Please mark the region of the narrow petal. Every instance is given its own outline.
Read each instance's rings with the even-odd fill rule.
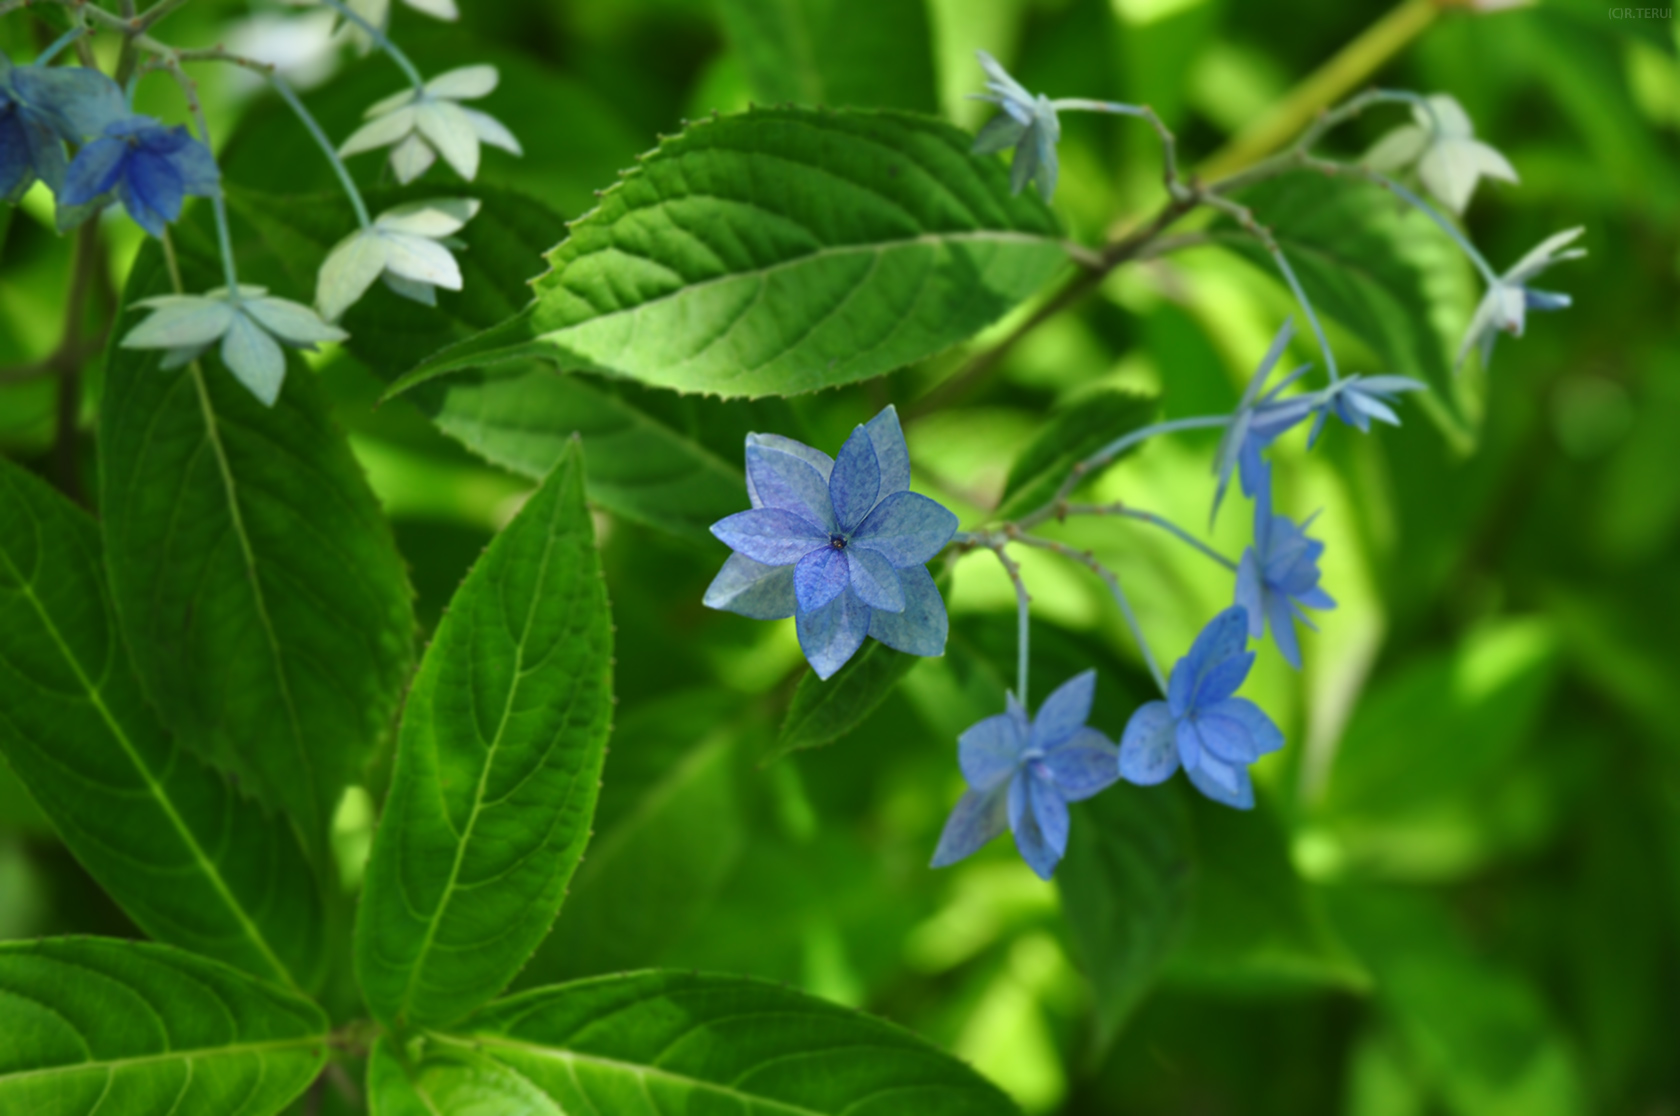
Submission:
[[[195,297],[157,308],[142,322],[123,337],[120,347],[131,349],[171,349],[207,345],[221,338],[231,325],[237,313],[226,299]]]
[[[350,336],[343,330],[324,322],[314,310],[293,301],[272,297],[257,297],[245,300],[243,306],[245,313],[280,341],[299,347],[325,342],[341,341]]]
[[[816,611],[827,605],[846,589],[850,579],[850,565],[844,551],[831,546],[819,546],[800,557],[795,568],[794,585],[800,613]],[[751,512],[742,514],[759,514]]]
[[[1204,756],[1200,765],[1194,768],[1187,768],[1187,775],[1200,792],[1212,800],[1237,809],[1251,809],[1254,804],[1253,788],[1248,771],[1245,767],[1222,764]]]
[[[410,106],[371,120],[351,134],[339,148],[339,156],[345,157],[385,147],[397,142],[415,130],[416,122],[416,109]]]
[[[793,616],[796,611],[796,597],[794,587],[795,566],[769,566],[737,553],[731,555],[706,591],[703,602],[709,608],[733,612],[753,619],[776,620]]]
[[[1239,563],[1236,580],[1235,604],[1244,609],[1249,622],[1248,634],[1251,639],[1260,639],[1264,632],[1264,619],[1262,611],[1262,585],[1259,562],[1254,549],[1250,547],[1245,550]]]
[[[410,87],[377,101],[364,111],[363,118],[369,120],[387,115],[405,106],[412,104],[419,94],[417,90]]]
[[[1191,716],[1176,720],[1174,728],[1174,738],[1180,762],[1187,770],[1191,770],[1203,759],[1200,735]]]
[[[464,180],[471,181],[476,177],[480,159],[480,145],[476,130],[461,108],[452,102],[433,100],[418,105],[416,109],[416,130],[428,140],[441,156]]]
[[[1119,774],[1128,781],[1140,785],[1153,785],[1163,782],[1179,768],[1179,757],[1175,737],[1176,722],[1166,701],[1151,701],[1139,707],[1130,718],[1123,733],[1119,748]]]
[[[929,867],[938,868],[948,866],[964,859],[1004,832],[1008,824],[1006,787],[1001,785],[989,792],[968,791],[960,799],[947,821]]]
[[[1233,606],[1216,615],[1198,635],[1189,652],[1175,665],[1169,684],[1169,702],[1175,717],[1181,717],[1190,709],[1192,700],[1202,685],[1203,676],[1220,664],[1242,653],[1246,646],[1249,621],[1243,609]],[[1221,693],[1220,698],[1230,695]]]
[[[880,473],[879,500],[892,494],[908,490],[910,478],[910,463],[906,444],[895,406],[889,405],[864,426],[875,451]]]
[[[873,609],[891,614],[903,612],[907,604],[898,571],[883,557],[876,552],[861,548],[849,548],[846,552],[848,560],[851,587],[865,603]]]
[[[1282,732],[1266,713],[1254,703],[1245,698],[1231,698],[1210,708],[1207,713],[1241,723],[1252,738],[1256,756],[1268,754],[1281,750],[1285,742]]]
[[[838,532],[827,481],[805,458],[766,446],[749,444],[746,450],[746,468],[749,488],[756,506],[780,508],[796,513],[830,533]]]
[[[869,630],[871,609],[847,589],[823,608],[814,612],[801,611],[796,615],[799,641],[808,661],[820,679],[826,680],[842,667],[860,647]]]
[[[1244,651],[1209,666],[1203,676],[1193,699],[1193,708],[1204,708],[1208,705],[1228,698],[1240,687],[1251,669],[1255,656],[1254,652]]]
[[[454,235],[479,212],[482,203],[476,198],[438,198],[396,206],[379,214],[373,223],[382,230],[435,240]]]
[[[713,524],[710,529],[712,534],[736,551],[765,564],[775,566],[794,564],[816,548],[829,549],[827,535],[799,516],[781,509],[761,508],[734,514]]]
[[[852,536],[851,544],[880,552],[896,567],[902,568],[927,563],[949,542],[957,527],[957,517],[937,502],[917,493],[901,492],[888,496],[878,504]]]
[[[471,100],[483,97],[494,91],[499,81],[499,75],[496,66],[485,64],[477,64],[451,70],[436,76],[425,83],[426,91],[436,97],[452,100]]]
[[[938,656],[944,653],[948,632],[948,618],[945,606],[932,576],[924,566],[919,565],[898,569],[898,573],[906,604],[902,612],[896,613],[875,610],[871,613],[869,635],[903,653],[921,656]],[[854,554],[862,551],[853,547]]]
[[[1038,170],[1039,153],[1036,138],[1032,133],[1036,128],[1036,124],[1029,126],[1015,150],[1010,172],[1011,192],[1019,195],[1034,177]]]
[[[1285,661],[1296,670],[1301,669],[1301,655],[1298,636],[1294,624],[1294,618],[1289,608],[1288,598],[1281,595],[1269,595],[1266,601],[1267,620],[1270,626],[1272,637]],[[1215,701],[1230,697],[1228,693],[1211,700]]]
[[[1017,770],[1026,742],[1017,719],[1006,713],[985,718],[963,732],[958,739],[959,764],[969,787],[984,791],[997,787]]]
[[[336,320],[361,297],[386,268],[387,242],[375,232],[359,231],[340,241],[323,263],[317,280],[316,303],[323,318],[329,321]]]
[[[470,123],[481,142],[501,149],[516,155],[523,155],[523,149],[518,140],[507,127],[490,115],[474,109],[462,108],[461,112]]]
[[[237,379],[267,406],[272,406],[277,399],[285,376],[285,359],[279,343],[243,314],[237,314],[222,340],[221,351],[222,360]]]
[[[972,154],[979,156],[994,154],[1011,148],[1019,143],[1026,129],[1023,124],[1004,111],[991,119],[977,132],[970,150]]]
[[[1490,145],[1479,141],[1471,140],[1467,144],[1471,151],[1477,170],[1481,175],[1512,183],[1519,182],[1517,172],[1504,155]]]
[[[1070,738],[1086,725],[1093,701],[1096,675],[1095,670],[1086,670],[1064,683],[1044,699],[1032,724],[1029,741],[1033,748],[1044,750]]]
[[[1028,769],[1011,781],[1008,794],[1009,820],[1019,852],[1028,865],[1042,879],[1049,880],[1066,849],[1069,827],[1068,813],[1065,802],[1047,778],[1036,776]]]
[[[118,179],[116,186],[117,196],[131,219],[152,236],[160,239],[164,236],[169,219],[150,205],[145,195],[134,189],[131,178],[126,175]]]
[[[1098,730],[1086,727],[1081,729],[1068,739],[1047,751],[1040,761],[1050,774],[1062,796],[1068,802],[1082,801],[1104,790],[1120,778],[1119,749]]]
[[[859,425],[848,438],[835,460],[835,465],[827,483],[835,517],[842,530],[847,532],[860,531],[860,525],[875,507],[880,496],[881,470],[871,438],[863,427]]]

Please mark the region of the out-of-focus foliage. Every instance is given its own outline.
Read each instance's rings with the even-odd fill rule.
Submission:
[[[1672,19],[1613,18],[1611,5],[1561,0],[1485,15],[1446,10],[1371,82],[1453,95],[1522,176],[1520,188],[1483,182],[1467,227],[1497,269],[1558,229],[1584,224],[1590,255],[1560,282],[1576,303],[1455,378],[1448,363],[1478,290],[1439,235],[1374,191],[1315,204],[1316,178],[1244,197],[1291,248],[1349,370],[1414,374],[1437,392],[1404,400],[1406,424],[1365,439],[1335,429],[1309,455],[1297,435],[1277,449],[1278,499],[1297,514],[1323,507],[1324,585],[1341,605],[1304,638],[1303,674],[1263,652],[1248,687],[1284,727],[1287,748],[1255,766],[1259,810],[1227,813],[1178,787],[1117,789],[1074,810],[1073,845],[1054,886],[1036,879],[1004,841],[944,873],[925,866],[960,783],[956,735],[1001,708],[1014,668],[1013,588],[982,556],[954,567],[947,655],[905,663],[882,646],[847,669],[903,677],[862,719],[831,717],[808,695],[792,624],[758,624],[699,605],[724,553],[704,525],[742,506],[741,436],[768,429],[830,448],[890,401],[903,415],[918,481],[969,521],[1024,488],[1093,412],[1135,425],[1146,397],[1169,418],[1230,410],[1289,297],[1223,230],[1111,276],[1091,298],[1029,335],[986,380],[918,409],[966,353],[936,355],[894,375],[782,401],[692,398],[531,362],[465,374],[375,407],[389,383],[435,349],[517,311],[543,258],[623,170],[690,119],[783,102],[939,110],[966,128],[983,121],[973,48],[991,50],[1032,90],[1150,103],[1177,134],[1186,168],[1198,165],[1380,16],[1385,5],[1304,0],[938,0],[848,4],[809,0],[461,0],[462,23],[442,28],[394,4],[393,29],[428,74],[470,58],[498,64],[503,82],[483,104],[521,138],[524,159],[487,149],[474,193],[485,209],[462,233],[466,288],[432,313],[378,289],[345,317],[352,341],[291,372],[276,420],[343,427],[357,458],[253,476],[259,488],[347,491],[349,519],[364,477],[394,526],[394,541],[341,524],[368,561],[405,565],[428,634],[495,530],[505,527],[578,431],[613,612],[617,707],[593,836],[559,921],[515,988],[655,966],[757,976],[884,1016],[963,1056],[1031,1113],[1645,1114],[1680,1107],[1680,685],[1680,43]],[[206,91],[249,278],[295,295],[348,225],[329,172],[281,105],[231,71],[206,71]],[[77,862],[9,771],[0,766],[0,937],[139,933]],[[1033,693],[1097,666],[1095,725],[1116,736],[1151,685],[1100,581],[1046,561],[1027,565],[1035,606]],[[1094,243],[1119,215],[1145,217],[1159,196],[1158,140],[1135,120],[1068,116],[1056,208],[1072,237]],[[1228,579],[1137,524],[1084,521],[1060,530],[1124,575],[1146,627],[1174,659],[1229,595]],[[0,365],[38,361],[58,344],[70,258],[36,195],[0,225]],[[1212,434],[1154,445],[1089,484],[1092,499],[1134,499],[1183,523],[1203,521]],[[81,411],[83,491],[120,492],[121,445],[90,447],[100,405],[160,390],[152,360],[91,375]],[[49,473],[56,418],[52,383],[0,381],[0,452]],[[304,98],[337,137],[397,83],[387,61],[343,54],[339,76]],[[356,881],[389,772],[387,757],[310,835]],[[127,607],[180,623],[192,579],[138,534],[130,539]],[[196,710],[185,701],[138,725],[131,761],[190,781]],[[303,1074],[321,1022],[279,994],[216,970],[233,995],[285,1016],[275,1067]],[[112,273],[93,286],[90,317],[153,263],[131,230],[111,224]],[[99,960],[195,980],[192,964],[160,945]],[[204,0],[177,17],[210,42],[249,8]],[[351,164],[378,209],[410,198],[369,155]],[[1331,143],[1357,155],[1405,116],[1372,111]],[[4,947],[0,983],[76,960]],[[190,267],[211,245],[207,215],[190,210],[178,237]],[[872,1041],[872,1025],[799,1001],[842,1041]],[[157,679],[230,665],[211,647],[198,659],[138,664]],[[1238,555],[1248,530],[1241,507],[1219,518],[1213,544]],[[0,678],[0,731],[26,732],[26,710]],[[145,839],[191,841],[213,811],[196,799],[175,833]],[[605,1010],[612,984],[563,988],[581,1011]],[[389,722],[391,710],[345,693],[343,718]],[[72,555],[91,530],[67,521],[43,537]],[[108,639],[89,592],[76,640]],[[461,1071],[443,1051],[424,1079],[444,1091]],[[261,437],[238,398],[222,421],[254,442]],[[252,773],[279,795],[311,796],[282,772]],[[731,994],[774,1008],[784,993],[752,983]],[[251,591],[227,570],[204,569],[222,592]],[[1332,288],[1315,251],[1349,264]],[[104,506],[106,524],[159,514]],[[281,957],[305,983],[318,959]],[[22,671],[7,629],[0,670]],[[132,1035],[115,1057],[156,1055]],[[518,1029],[490,1008],[485,1035]],[[140,105],[174,92],[148,79]],[[1366,254],[1398,236],[1397,257]]]

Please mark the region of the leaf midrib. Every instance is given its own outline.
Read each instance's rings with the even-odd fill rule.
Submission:
[[[278,958],[229,889],[219,872],[140,757],[124,730],[105,704],[101,692],[89,679],[35,592],[32,582],[25,580],[5,549],[0,547],[0,559],[31,605],[62,656],[87,694],[88,699],[143,780],[151,797],[163,812],[220,898],[231,912],[249,940],[288,988],[302,996],[302,991],[287,968]]]
[[[17,1081],[99,1070],[111,1071],[153,1064],[180,1062],[189,1063],[194,1060],[238,1055],[285,1051],[295,1049],[305,1050],[327,1042],[327,1035],[310,1035],[292,1039],[242,1043],[216,1047],[201,1047],[188,1050],[177,1050],[125,1058],[81,1062],[0,1075],[0,1088]]]

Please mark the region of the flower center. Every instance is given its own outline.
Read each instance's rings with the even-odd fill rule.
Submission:
[[[831,534],[829,540],[829,544],[833,549],[840,550],[845,550],[847,543],[845,536],[840,534]]]

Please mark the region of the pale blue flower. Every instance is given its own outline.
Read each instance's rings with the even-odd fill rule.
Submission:
[[[1117,747],[1100,732],[1086,725],[1093,699],[1095,671],[1086,671],[1063,684],[1042,703],[1036,717],[1030,718],[1012,693],[1007,696],[1006,712],[981,720],[959,737],[959,764],[969,787],[949,816],[930,866],[947,866],[967,857],[1008,828],[1013,831],[1019,853],[1036,874],[1048,881],[1066,850],[1069,831],[1068,803],[1094,796],[1118,780]]]
[[[111,79],[95,69],[78,67],[13,66],[9,59],[0,54],[0,197],[15,203],[38,177],[56,193],[62,188],[67,165],[63,142],[79,143],[127,112],[121,91]]]
[[[975,94],[974,98],[998,105],[1004,112],[990,121],[977,133],[972,149],[974,154],[985,155],[1015,148],[1011,169],[1011,185],[1014,193],[1019,194],[1029,182],[1036,182],[1040,196],[1047,204],[1053,196],[1058,178],[1057,145],[1061,132],[1056,106],[1043,94],[1033,95],[1022,86],[986,51],[980,50],[975,53],[988,76],[986,94]]]
[[[138,114],[122,117],[106,125],[100,136],[84,145],[69,166],[60,202],[67,206],[87,205],[114,191],[131,218],[153,236],[161,237],[167,224],[179,218],[186,195],[212,196],[218,188],[219,171],[209,149],[180,126],[167,127],[153,118]]]
[[[1487,366],[1499,330],[1520,337],[1524,331],[1526,310],[1553,311],[1571,306],[1571,298],[1565,294],[1529,289],[1527,282],[1553,264],[1586,256],[1586,249],[1580,248],[1559,251],[1583,234],[1584,228],[1578,227],[1554,235],[1543,242],[1489,286],[1471,321],[1457,356],[1456,364],[1461,365],[1472,348],[1479,348],[1483,367]]]
[[[1233,473],[1240,470],[1241,487],[1245,496],[1253,496],[1263,464],[1260,454],[1266,447],[1312,412],[1315,397],[1306,395],[1280,399],[1280,394],[1309,369],[1310,363],[1297,367],[1262,396],[1265,383],[1293,336],[1293,320],[1286,318],[1247,385],[1237,408],[1226,426],[1216,453],[1214,467],[1217,483],[1212,515],[1216,515]]]
[[[1413,124],[1401,126],[1386,136],[1367,154],[1363,162],[1373,170],[1388,173],[1415,167],[1424,188],[1456,214],[1462,214],[1481,176],[1516,183],[1519,176],[1506,158],[1494,148],[1474,138],[1474,128],[1467,114],[1453,97],[1438,93],[1412,103]]]
[[[895,409],[890,406],[868,424],[856,428],[835,459],[794,440],[775,435],[748,435],[746,450],[747,487],[752,509],[728,517],[711,526],[712,533],[735,551],[706,592],[705,605],[764,620],[796,616],[800,645],[817,676],[826,680],[854,654],[868,635],[910,655],[942,655],[949,625],[944,604],[925,565],[955,534],[957,518],[937,502],[909,491],[909,457]]]
[[[1301,608],[1333,609],[1336,603],[1319,585],[1321,575],[1317,564],[1325,545],[1305,535],[1312,518],[1298,525],[1287,516],[1273,514],[1268,476],[1259,487],[1255,505],[1254,544],[1245,550],[1238,568],[1235,603],[1247,612],[1249,637],[1259,640],[1269,622],[1278,649],[1290,666],[1301,669],[1300,649],[1294,626],[1296,619],[1316,630]]]
[[[1316,417],[1308,439],[1309,449],[1315,444],[1329,417],[1334,416],[1347,425],[1367,434],[1373,419],[1396,427],[1400,425],[1400,419],[1391,406],[1396,395],[1410,391],[1426,390],[1426,384],[1412,378],[1395,375],[1368,376],[1354,374],[1342,378],[1310,397]]]
[[[1246,650],[1250,619],[1244,607],[1234,606],[1216,615],[1196,638],[1188,654],[1177,663],[1170,677],[1167,700],[1149,702],[1137,709],[1126,726],[1119,747],[1119,774],[1130,782],[1147,786],[1163,782],[1182,766],[1194,785],[1209,799],[1245,810],[1255,804],[1248,766],[1261,756],[1282,748],[1283,734],[1258,705],[1234,695],[1251,668],[1255,656]]]

